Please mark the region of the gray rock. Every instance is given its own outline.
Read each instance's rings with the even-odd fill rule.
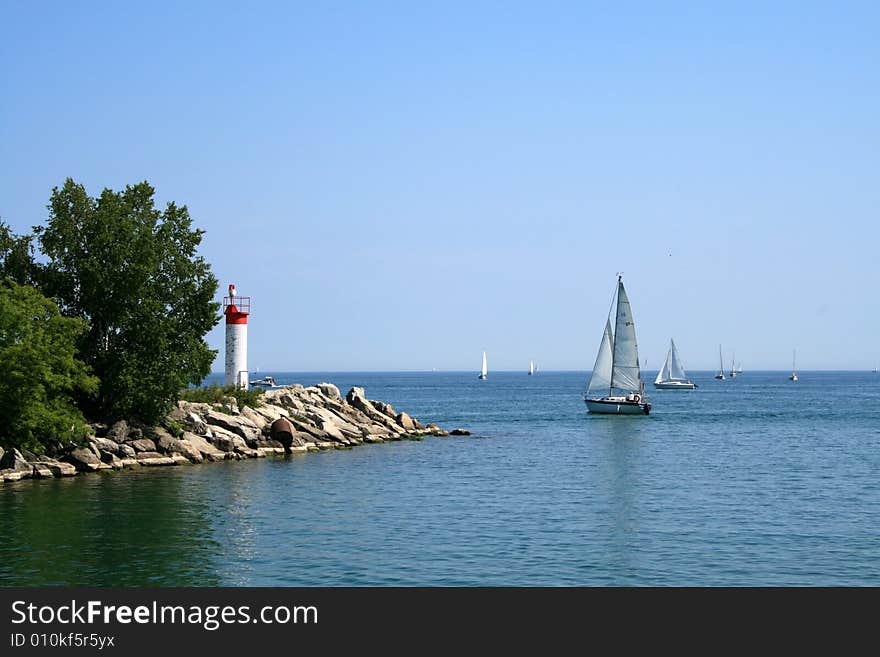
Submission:
[[[156,447],[156,451],[163,452],[170,452],[170,445],[174,443],[177,439],[169,433],[166,429],[159,427],[154,427],[152,430],[152,439]]]
[[[128,441],[128,445],[133,448],[137,452],[156,452],[156,446],[154,441],[148,438],[141,438],[139,439]]]
[[[101,468],[102,463],[98,457],[89,449],[83,448],[78,448],[71,451],[65,458],[71,464],[80,472],[93,472]]]
[[[136,427],[130,428],[127,440],[130,441],[137,440],[143,438],[143,432],[141,428]]]
[[[226,452],[240,452],[248,448],[244,439],[235,434],[218,428],[213,442],[215,447],[220,450]]]
[[[164,456],[154,452],[143,452],[138,455],[137,461],[140,465],[149,466],[156,466],[177,465],[177,461],[173,458]]]
[[[331,383],[323,382],[316,385],[321,392],[324,396],[337,400],[341,400],[342,398],[341,394],[337,386]]]
[[[32,465],[33,478],[52,478],[53,474],[50,468],[48,468],[46,464],[40,463],[36,463]]]
[[[91,440],[97,447],[100,451],[113,453],[118,455],[120,445],[114,440],[107,438],[96,437]]]
[[[33,467],[25,458],[21,452],[14,448],[5,452],[0,462],[0,469],[13,471],[22,473],[23,478],[30,477],[33,471]]]
[[[449,432],[449,435],[456,436],[464,436],[471,435],[471,431],[464,429],[458,428]]]
[[[129,445],[125,444],[120,444],[117,452],[119,456],[123,459],[134,459],[136,456],[136,450]]]
[[[391,418],[396,420],[398,413],[391,405],[383,402],[374,400],[370,400],[370,402],[375,409]]]
[[[196,449],[203,458],[211,460],[222,460],[226,457],[223,452],[202,437],[190,432],[185,432],[183,436],[182,441]]]
[[[183,424],[186,429],[192,432],[203,436],[207,429],[207,425],[199,414],[193,411],[189,411],[185,415]]]
[[[40,462],[41,466],[48,468],[55,477],[75,476],[77,470],[75,466],[69,463],[65,463],[54,459],[47,459]]]
[[[101,456],[101,453],[99,448],[91,439],[88,444],[88,448],[94,453],[96,457],[100,460]]]
[[[233,417],[233,416],[212,410],[205,414],[205,419],[209,425],[219,427],[236,434],[245,439],[258,440],[261,436],[261,430],[252,421],[241,415]]]
[[[415,425],[409,415],[405,412],[401,412],[395,417],[396,421],[401,427],[407,431],[413,431],[416,429]]]
[[[148,460],[165,458],[165,455],[155,451],[145,451],[137,453],[137,459],[139,462],[143,460]]]
[[[125,420],[121,420],[112,425],[111,427],[105,436],[118,443],[126,441],[129,437],[131,429]]]
[[[169,446],[167,451],[173,456],[176,454],[181,455],[189,461],[193,463],[199,463],[203,461],[203,458],[199,449],[189,442],[183,439],[173,439],[173,442]]]
[[[262,429],[266,423],[266,420],[252,408],[248,406],[243,406],[240,410],[241,416],[249,420],[258,428]]]
[[[123,465],[121,459],[114,453],[101,450],[101,461],[105,464],[109,465],[115,469],[122,469]]]
[[[2,462],[3,457],[5,453],[5,452],[4,448],[0,447],[0,462]]]

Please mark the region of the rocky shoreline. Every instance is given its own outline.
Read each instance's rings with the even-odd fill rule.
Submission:
[[[54,458],[38,456],[24,450],[0,450],[0,482],[10,482],[28,478],[47,479],[103,470],[158,466],[171,466],[299,453],[328,449],[349,448],[363,444],[434,436],[469,435],[467,431],[459,429],[448,432],[433,424],[426,425],[384,402],[367,399],[363,388],[354,387],[343,398],[338,388],[329,382],[307,387],[297,384],[266,391],[259,407],[239,406],[234,397],[225,397],[219,405],[182,401],[155,427],[134,426],[123,420],[109,426],[97,424],[91,425],[94,431],[86,446],[70,450]]]

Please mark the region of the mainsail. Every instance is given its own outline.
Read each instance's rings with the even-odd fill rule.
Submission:
[[[631,308],[622,281],[618,280],[618,289],[617,308],[613,349],[613,355],[610,387],[612,395],[616,391],[626,394],[641,391],[640,369],[638,359],[638,351],[633,318]]]
[[[487,360],[486,353],[484,350],[482,357],[481,376],[485,378],[487,375]]]
[[[612,354],[612,332],[610,318],[606,321],[606,325],[587,391],[589,395],[599,394],[604,396],[609,389],[611,384]]]

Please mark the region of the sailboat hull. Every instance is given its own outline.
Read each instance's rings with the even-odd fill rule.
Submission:
[[[665,382],[654,382],[654,388],[662,390],[693,390],[697,388],[697,385],[691,382],[677,381],[667,381]]]
[[[611,414],[618,415],[622,414],[633,415],[648,415],[651,408],[651,403],[643,403],[618,399],[584,399],[590,413],[603,414]]]

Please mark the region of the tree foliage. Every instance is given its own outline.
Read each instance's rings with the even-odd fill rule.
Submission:
[[[33,256],[33,236],[18,236],[13,234],[7,224],[0,220],[0,281],[8,278],[22,285],[33,285],[39,272]]]
[[[0,361],[3,365],[3,375],[0,380],[0,445],[28,449],[36,453],[44,453],[47,447],[80,442],[86,433],[85,421],[76,404],[78,394],[95,392],[98,380],[89,375],[86,365],[75,358],[76,341],[87,330],[86,323],[80,319],[63,317],[55,304],[32,287],[19,285],[8,279],[0,284]]]
[[[183,387],[200,383],[209,372],[216,353],[202,339],[219,320],[219,305],[213,301],[218,284],[205,260],[196,254],[204,231],[193,229],[187,207],[169,203],[162,212],[155,207],[153,188],[145,181],[116,192],[106,188],[97,199],[89,196],[83,186],[68,178],[61,188],[52,189],[47,226],[34,229],[47,262],[42,278],[45,292],[56,299],[65,315],[85,319],[89,327],[79,342],[81,356],[101,380],[96,409],[108,418],[133,417],[152,423],[161,418]]]

